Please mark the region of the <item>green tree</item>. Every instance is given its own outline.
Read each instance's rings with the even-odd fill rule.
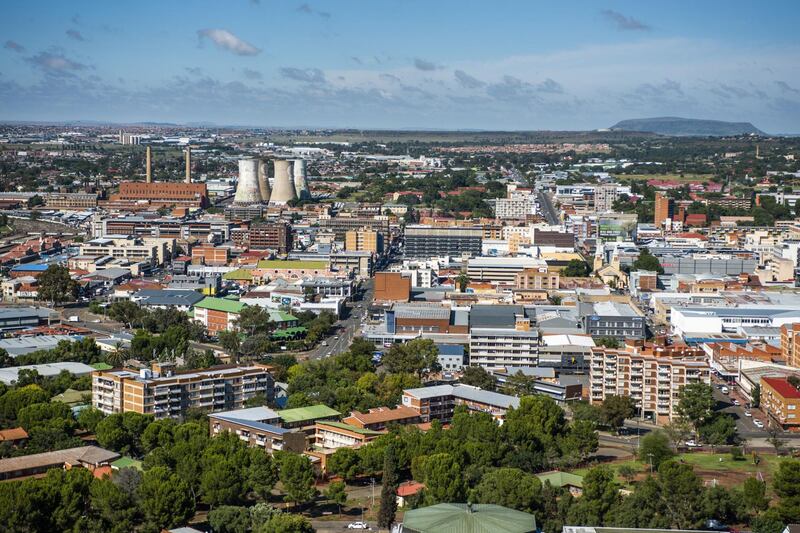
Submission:
[[[663,431],[657,430],[649,433],[641,438],[640,445],[637,453],[640,461],[650,465],[652,469],[658,469],[660,465],[674,457],[675,453],[670,445],[669,439]]]
[[[696,431],[699,431],[700,427],[711,419],[716,403],[713,396],[713,387],[705,383],[699,382],[686,385],[679,390],[677,409],[678,413],[692,423]]]
[[[604,424],[608,426],[616,432],[623,427],[625,420],[631,418],[635,412],[635,404],[632,398],[628,396],[621,396],[611,395],[604,398],[600,408]]]
[[[539,510],[542,489],[540,480],[534,476],[516,468],[499,468],[490,471],[482,476],[479,483],[472,491],[472,501],[479,503],[488,503],[500,505],[521,511],[532,513]]]
[[[619,488],[612,470],[605,466],[591,468],[584,478],[583,483],[583,494],[579,502],[569,509],[568,518],[569,523],[582,523],[605,524],[607,516],[620,501]]]
[[[721,413],[715,413],[712,417],[700,426],[698,434],[702,441],[712,445],[722,445],[733,444],[736,440],[737,434],[737,430],[735,422],[732,416]]]
[[[618,469],[618,474],[630,484],[635,478],[637,473],[633,467],[629,465],[621,465]]]
[[[756,514],[767,509],[769,504],[769,500],[766,495],[766,483],[753,477],[749,477],[744,482],[742,486],[743,501],[749,512]]]
[[[92,514],[98,522],[101,531],[113,533],[127,533],[135,529],[134,525],[138,514],[135,500],[131,494],[127,493],[115,483],[108,479],[94,480],[90,488]]]
[[[438,370],[438,349],[435,344],[431,339],[415,339],[406,343],[393,345],[383,357],[381,362],[387,369],[390,373],[409,373],[421,376],[428,372]]]
[[[260,448],[251,448],[248,450],[249,456],[249,462],[247,470],[247,485],[250,490],[264,500],[268,499],[270,494],[278,479],[278,470],[274,460],[271,455],[264,453]]]
[[[312,500],[316,494],[316,490],[314,486],[314,477],[313,468],[310,461],[306,456],[287,452],[281,455],[279,461],[279,476],[285,496],[286,501],[290,502],[296,505],[302,505]]]
[[[631,267],[631,271],[636,271],[641,270],[653,272],[654,271],[660,274],[664,274],[664,270],[659,261],[655,256],[653,256],[647,248],[643,248],[640,253],[639,257],[633,263]]]
[[[454,280],[459,289],[459,292],[464,293],[466,290],[470,282],[470,278],[467,273],[462,271]]]
[[[234,506],[221,506],[209,511],[207,520],[215,533],[247,533],[250,531],[251,521],[250,513],[246,507]]]
[[[596,340],[596,345],[599,346],[614,349],[618,349],[622,347],[622,343],[617,339],[613,337],[602,337]]]
[[[773,476],[773,490],[780,499],[778,503],[777,508],[784,523],[797,523],[800,519],[800,461],[794,460],[788,460],[781,463],[776,474]]]
[[[128,328],[132,328],[137,324],[141,325],[143,317],[146,312],[136,303],[129,300],[120,300],[109,305],[106,311],[108,317],[112,320],[125,324]]]
[[[328,471],[347,480],[353,480],[359,473],[359,455],[357,451],[351,448],[343,447],[336,450],[329,458],[327,464]]]
[[[700,526],[704,518],[703,501],[703,488],[702,481],[694,472],[691,466],[687,464],[680,464],[674,461],[663,461],[658,468],[658,476],[662,491],[661,490],[664,514],[668,518],[670,527],[677,529],[694,529]]]
[[[495,378],[482,367],[476,366],[466,366],[459,381],[464,384],[478,387],[484,390],[493,391],[495,390]]]
[[[347,501],[346,484],[341,481],[334,481],[329,484],[324,493],[327,500],[337,505],[338,514],[341,514],[341,508]]]
[[[218,333],[218,340],[223,349],[229,354],[233,356],[237,356],[239,352],[241,344],[241,340],[238,332],[229,330],[223,330]]]
[[[153,528],[171,528],[185,521],[194,514],[195,509],[187,483],[176,474],[171,472],[166,467],[154,467],[144,473],[141,484],[138,489],[138,495],[146,522]]]
[[[456,461],[455,457],[448,453],[438,453],[433,455],[416,457],[412,465],[415,479],[421,480],[425,485],[424,496],[426,504],[431,505],[441,503],[462,501],[465,494],[465,487],[462,475],[463,466]]]
[[[58,305],[63,302],[76,300],[78,293],[78,285],[71,277],[68,268],[58,265],[52,264],[37,278],[38,290],[38,299],[51,302],[54,305]]]
[[[309,521],[301,515],[285,513],[279,513],[274,515],[265,522],[253,527],[253,533],[314,533],[314,529]]]
[[[380,505],[378,516],[378,527],[390,529],[395,520],[395,516],[397,509],[397,495],[398,475],[397,471],[398,467],[395,446],[391,444],[386,448],[384,459]]]
[[[94,432],[98,424],[105,416],[103,412],[98,409],[92,407],[88,407],[80,410],[77,419],[79,427],[85,429],[90,432]]]
[[[752,408],[760,408],[761,391],[761,387],[759,383],[758,383],[753,386],[751,393],[752,401]],[[800,202],[798,202],[797,206],[800,206]]]
[[[560,273],[565,277],[587,277],[591,271],[588,264],[585,261],[577,259],[571,259]]]
[[[754,533],[780,533],[785,530],[786,524],[781,515],[780,511],[776,508],[771,508],[753,519],[752,526]]]

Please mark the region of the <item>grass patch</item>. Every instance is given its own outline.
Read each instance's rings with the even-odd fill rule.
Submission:
[[[746,455],[744,460],[734,461],[729,453],[716,453],[697,452],[678,454],[675,458],[693,466],[697,474],[704,479],[716,478],[720,474],[726,474],[726,477],[731,477],[731,484],[735,484],[745,478],[760,472],[769,479],[778,468],[780,463],[791,458],[773,455],[759,454],[760,460],[759,465],[754,465],[751,455]],[[619,468],[624,465],[632,467],[639,474],[649,474],[649,463],[633,459],[603,463],[613,469],[620,483],[626,484],[619,474]],[[591,468],[580,468],[570,472],[584,477]]]

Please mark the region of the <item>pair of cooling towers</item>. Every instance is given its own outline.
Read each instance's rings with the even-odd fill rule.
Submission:
[[[239,179],[234,199],[234,203],[238,205],[249,205],[262,203],[279,204],[285,204],[293,199],[310,197],[307,181],[306,161],[302,159],[290,160],[273,159],[274,177],[273,185],[271,190],[268,178],[268,168],[269,160],[246,158],[238,160],[239,170]]]

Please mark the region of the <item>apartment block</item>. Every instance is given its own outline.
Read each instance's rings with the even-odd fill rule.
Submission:
[[[280,254],[285,254],[291,251],[292,247],[292,232],[291,227],[287,222],[281,221],[272,223],[255,225],[250,227],[248,233],[248,247],[253,250],[272,250]]]
[[[350,425],[342,422],[330,421],[320,421],[315,424],[314,443],[317,448],[328,449],[336,449],[344,447],[357,448],[374,440],[385,432],[368,429]]]
[[[420,225],[408,225],[405,230],[405,256],[412,258],[425,258],[446,256],[480,256],[482,251],[483,228],[479,227],[439,227]]]
[[[794,367],[800,366],[800,323],[789,323],[781,326],[781,355],[789,366]]]
[[[800,419],[798,412],[800,405],[800,391],[788,381],[787,377],[760,377],[761,391],[760,399],[762,410],[768,415],[770,427],[777,426],[782,429],[789,429],[800,425]]]
[[[516,274],[514,282],[517,289],[555,290],[559,289],[560,277],[559,272],[551,272],[545,267],[544,269],[540,268],[527,268]]]
[[[469,344],[469,365],[487,368],[495,368],[499,367],[514,368],[538,365],[539,342],[539,334],[523,306],[495,305],[474,305],[470,313]]]
[[[304,432],[281,427],[281,418],[276,412],[266,407],[253,407],[209,414],[209,431],[211,436],[215,436],[225,431],[234,433],[251,447],[259,447],[270,453],[274,451],[292,451],[300,454],[307,448],[307,440]]]
[[[150,261],[154,264],[162,264],[170,258],[175,248],[175,239],[139,238],[104,238],[100,237],[80,245],[80,256],[108,256],[127,259],[134,262]]]
[[[629,347],[624,350],[618,350],[603,348],[592,348],[590,358],[590,403],[599,404],[608,396],[628,396],[634,400],[639,416],[650,419],[659,424],[666,423],[677,417],[678,396],[682,387],[688,384],[697,382],[710,383],[710,368],[707,356],[701,349],[686,347],[682,348],[649,346],[643,347]]]
[[[192,264],[198,264],[214,266],[222,266],[227,265],[229,258],[229,248],[217,247],[210,245],[203,245],[201,246],[195,246],[191,251]]]
[[[202,324],[210,335],[215,335],[224,330],[233,330],[240,313],[244,308],[246,304],[233,300],[229,300],[221,298],[207,297],[194,305],[194,319]]]
[[[448,422],[452,419],[456,406],[463,405],[472,411],[485,412],[491,414],[495,420],[503,421],[508,410],[519,406],[519,398],[494,392],[487,391],[473,386],[459,384],[457,385],[439,385],[405,390],[402,397],[402,405],[412,409],[418,413],[422,422],[429,422],[433,420]]]
[[[158,418],[181,418],[190,407],[215,411],[241,408],[248,399],[258,396],[263,396],[270,400],[274,397],[274,382],[268,365],[255,364],[251,366],[228,366],[214,367],[204,370],[176,373],[154,365],[154,369],[143,369],[139,371],[124,370],[95,371],[92,375],[92,405],[106,414],[120,413],[129,411],[152,415]]]
[[[375,230],[366,228],[355,230],[347,230],[345,237],[345,250],[350,251],[365,251],[377,254],[382,253],[384,248],[383,235],[379,232]]]

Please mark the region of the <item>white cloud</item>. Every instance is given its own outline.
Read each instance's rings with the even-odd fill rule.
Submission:
[[[262,50],[243,40],[232,33],[224,29],[202,29],[197,32],[200,40],[209,39],[219,48],[229,51],[237,55],[246,56],[251,56],[259,54]]]

